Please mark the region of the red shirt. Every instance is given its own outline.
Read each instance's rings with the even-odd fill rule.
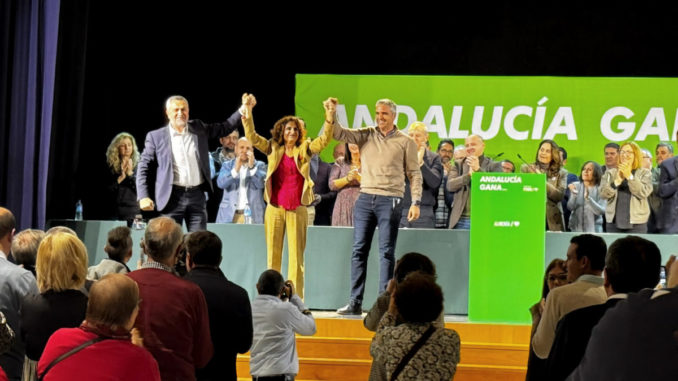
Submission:
[[[141,302],[135,326],[139,329],[144,341],[144,345],[151,353],[158,363],[163,381],[186,381],[195,380],[195,368],[203,368],[212,357],[213,351],[210,335],[208,310],[204,295],[198,286],[164,270],[151,268],[132,271],[128,276],[135,280],[139,286]]]
[[[287,210],[294,210],[301,205],[301,199],[304,182],[304,178],[297,169],[294,158],[283,154],[283,158],[272,176],[272,188],[271,203]]]
[[[143,348],[137,346],[126,340],[107,339],[91,345],[68,357],[52,367],[45,377],[45,381],[76,380],[137,381],[160,381],[160,375],[157,363],[149,352]],[[63,328],[58,330],[50,337],[37,366],[38,374],[42,374],[50,363],[59,356],[82,344],[95,338],[97,335],[79,328]]]

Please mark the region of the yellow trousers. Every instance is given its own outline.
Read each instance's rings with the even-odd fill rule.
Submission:
[[[294,281],[295,290],[301,299],[304,295],[304,253],[306,242],[306,232],[308,220],[306,206],[300,206],[296,209],[292,211],[288,211],[283,208],[277,207],[270,204],[266,207],[264,220],[267,248],[267,265],[269,269],[274,269],[280,272],[285,231],[287,232],[288,254],[289,252],[287,279]]]

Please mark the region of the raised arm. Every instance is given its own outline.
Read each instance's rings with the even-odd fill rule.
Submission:
[[[260,135],[256,133],[253,121],[252,110],[253,106],[256,101],[251,100],[254,96],[247,101],[244,100],[244,113],[242,116],[242,121],[246,138],[256,148],[266,155],[269,155],[271,151],[271,142]],[[243,94],[243,100],[247,95],[248,94]]]
[[[438,189],[441,183],[443,176],[443,168],[441,160],[439,155],[435,154],[433,159],[430,164],[424,159],[423,163],[420,168],[424,183],[431,189]]]

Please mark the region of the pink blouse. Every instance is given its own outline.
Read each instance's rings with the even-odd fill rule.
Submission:
[[[272,188],[271,203],[287,210],[294,210],[301,205],[301,199],[304,182],[304,178],[297,169],[294,158],[283,154],[283,158],[272,176]]]

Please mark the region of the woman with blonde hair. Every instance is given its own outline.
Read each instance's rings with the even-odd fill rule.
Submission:
[[[36,262],[36,273],[37,283],[40,294],[29,294],[22,300],[21,327],[21,336],[25,345],[26,361],[24,361],[24,380],[35,380],[35,364],[40,357],[50,336],[59,328],[79,326],[85,317],[88,298],[80,290],[85,283],[88,261],[87,251],[83,243],[78,237],[68,233],[57,232],[48,235],[41,241],[38,251]]]
[[[647,224],[650,214],[650,210],[648,198],[653,192],[651,171],[642,167],[642,153],[640,147],[634,142],[629,141],[623,144],[620,148],[618,159],[618,167],[609,169],[604,173],[600,191],[602,197],[607,199],[606,216],[606,232],[647,233]]]
[[[137,200],[135,173],[139,158],[139,154],[135,139],[132,135],[126,132],[122,132],[115,136],[109,145],[106,152],[107,162],[112,174],[109,189],[110,197],[113,202],[113,210],[110,217],[120,220],[131,221],[140,212]]]
[[[271,131],[272,138],[267,139],[256,133],[252,117],[252,108],[255,102],[253,98],[244,102],[245,112],[242,118],[246,138],[259,150],[268,156],[268,165],[265,184],[264,198],[268,204],[265,213],[264,220],[267,248],[267,268],[280,271],[284,236],[287,232],[289,258],[288,263],[288,278],[296,285],[298,295],[303,298],[304,282],[304,254],[308,219],[306,207],[314,201],[313,182],[310,178],[310,162],[312,155],[320,153],[327,145],[332,137],[333,125],[327,120],[334,120],[334,104],[325,104],[326,120],[322,134],[313,140],[307,139],[304,123],[296,116],[286,116],[277,121]]]
[[[547,193],[546,210],[546,228],[550,231],[565,231],[562,206],[561,202],[564,196],[567,182],[567,172],[562,167],[562,162],[558,145],[552,140],[547,139],[540,141],[534,164],[523,164],[521,167],[521,173],[542,173],[546,175],[546,189]]]

